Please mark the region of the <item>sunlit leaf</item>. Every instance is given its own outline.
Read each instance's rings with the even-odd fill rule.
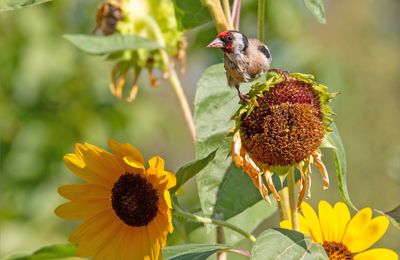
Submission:
[[[153,41],[138,36],[132,35],[117,35],[103,36],[81,35],[64,35],[64,38],[71,42],[73,44],[80,49],[88,53],[93,54],[99,54],[97,55],[113,52],[126,50],[130,50],[143,49],[152,50],[160,48],[159,44]]]
[[[201,244],[185,244],[187,245],[172,246],[163,248],[162,252],[164,260],[202,260],[218,252],[230,249],[230,247],[223,245]]]
[[[351,201],[348,190],[347,186],[346,173],[346,158],[344,146],[342,141],[338,130],[334,122],[329,126],[333,131],[328,133],[326,138],[330,140],[329,141],[336,149],[332,149],[335,163],[335,167],[337,176],[339,192],[341,196],[351,207],[356,208]]]
[[[319,22],[323,24],[326,24],[325,11],[323,3],[323,0],[304,0],[304,2],[306,6],[318,21]]]
[[[197,175],[197,182],[202,209],[205,215],[211,217],[224,220],[232,217],[259,201],[261,197],[246,174],[242,170],[237,168],[232,163],[231,158],[226,156],[229,154],[231,138],[227,137],[228,131],[234,125],[230,118],[238,108],[238,99],[236,91],[228,86],[227,83],[224,69],[222,64],[217,64],[210,67],[205,71],[198,82],[195,100],[195,117],[196,133],[197,137],[196,142],[196,158],[202,158],[207,155],[212,151],[218,148],[215,158],[202,172]]]
[[[57,259],[61,259],[68,258],[76,256],[76,246],[72,244],[59,244],[57,245],[52,245],[44,247],[38,250],[31,254],[17,255],[11,256],[5,259],[10,260],[36,260]]]
[[[173,0],[175,9],[175,13],[179,26],[183,29],[190,29],[197,26],[201,25],[211,20],[208,10],[201,3],[201,1],[174,0]]]
[[[18,9],[32,6],[48,2],[53,0],[0,0],[0,12],[5,11],[9,11]]]
[[[258,260],[287,259],[307,259],[311,260],[324,259],[328,260],[324,250],[321,245],[313,242],[311,238],[299,232],[277,228],[275,229],[268,229],[259,235],[255,244],[252,249],[252,255],[251,259]]]
[[[172,190],[171,188],[171,192],[175,192],[187,181],[198,173],[207,166],[209,162],[213,160],[215,156],[217,151],[215,150],[205,157],[201,159],[190,162],[187,164],[181,167],[176,173],[177,184],[176,185]]]

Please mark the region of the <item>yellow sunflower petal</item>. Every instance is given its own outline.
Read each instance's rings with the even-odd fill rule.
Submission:
[[[334,221],[334,215],[333,217],[334,212],[332,207],[328,202],[324,201],[320,201],[319,203],[318,212],[320,222],[320,226],[324,242],[325,241],[333,241],[334,235],[335,230],[332,224]]]
[[[292,230],[292,223],[288,220],[284,220],[280,222],[280,227],[286,229]]]
[[[354,256],[354,260],[398,260],[398,254],[393,251],[388,249],[378,248],[377,249],[373,249],[357,254]]]
[[[88,169],[92,172],[104,179],[112,183],[114,183],[117,179],[124,171],[114,156],[106,151],[100,148],[96,147],[98,149],[93,149],[92,146],[87,145],[77,144],[76,149],[81,153],[82,159],[85,163]]]
[[[112,151],[117,157],[122,159],[123,158],[127,156],[131,157],[136,161],[142,164],[144,164],[144,159],[140,151],[131,145],[127,143],[121,144],[112,139],[110,139],[108,143]]]
[[[373,219],[368,224],[358,236],[353,239],[355,240],[350,241],[346,241],[346,246],[351,252],[355,253],[363,251],[367,249],[371,246],[382,237],[385,233],[387,229],[389,224],[389,220],[384,216],[380,216]]]
[[[164,174],[164,164],[165,164],[163,159],[162,158],[158,156],[154,156],[148,161],[149,167],[149,172],[159,175]]]
[[[75,174],[79,177],[87,181],[88,182],[93,183],[109,188],[112,186],[112,183],[102,177],[97,175],[89,169],[88,169],[86,164],[82,159],[81,157],[76,154],[68,154],[64,156],[64,161],[66,166]]]
[[[300,232],[301,232],[311,237],[310,229],[309,225],[307,221],[303,216],[299,214],[298,217],[300,228]]]
[[[166,203],[169,209],[170,208],[171,210],[172,206],[171,197],[169,191],[165,190],[164,193],[164,198]]]
[[[140,162],[134,159],[136,158],[129,156],[125,156],[124,158],[123,156],[123,161],[128,165],[134,168],[143,170],[145,169],[144,165]]]
[[[70,242],[75,243],[83,239],[89,239],[96,234],[102,229],[110,223],[114,221],[115,221],[115,214],[111,211],[113,210],[106,210],[108,211],[101,212],[84,221],[78,226],[76,227],[70,235],[69,240]]]
[[[122,228],[117,226],[114,230],[110,237],[104,241],[93,256],[93,260],[99,260],[103,259],[105,260],[110,259],[110,257],[114,258],[115,259],[119,259],[116,257],[120,250],[124,250],[124,249],[120,247],[123,238],[123,234],[122,230],[125,230]]]
[[[113,221],[105,225],[100,231],[99,229],[97,233],[90,236],[90,239],[82,239],[77,242],[78,246],[76,254],[79,256],[94,256],[98,251],[109,243],[113,240],[117,232],[120,228],[122,224],[118,221]]]
[[[87,201],[101,199],[106,199],[111,197],[111,190],[101,186],[93,184],[71,184],[69,185],[65,185],[58,188],[58,191],[60,195],[70,200],[77,201]]]
[[[334,238],[333,236],[333,241],[342,241],[343,236],[348,222],[349,222],[351,218],[350,213],[347,206],[343,202],[339,202],[335,204],[334,209],[334,214],[335,218],[334,223],[333,223],[336,229],[335,234]]]
[[[170,189],[175,186],[176,186],[176,177],[173,173],[166,171],[164,171],[165,175],[166,183],[166,189]]]
[[[309,225],[310,229],[311,236],[315,242],[321,243],[322,244],[323,243],[323,239],[320,226],[319,220],[317,215],[313,208],[306,202],[303,201],[301,205],[301,209],[305,219],[306,219]]]
[[[60,217],[64,219],[71,220],[76,220],[85,219],[90,217],[102,211],[106,210],[111,207],[110,201],[107,199],[101,199],[103,200],[92,201],[91,203],[73,202],[68,202],[63,204],[59,206],[55,209],[55,214]]]
[[[353,217],[348,223],[344,234],[342,239],[342,243],[345,245],[352,243],[363,231],[371,220],[372,212],[371,208],[365,208],[361,210],[355,215]]]

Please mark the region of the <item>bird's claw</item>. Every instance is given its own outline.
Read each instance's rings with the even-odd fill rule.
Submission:
[[[240,103],[247,104],[245,103],[249,103],[251,102],[249,96],[246,94],[242,94],[244,93],[239,92]]]
[[[289,71],[281,69],[275,68],[277,69],[271,69],[268,71],[273,72],[274,72],[280,75],[283,75],[285,78],[286,80],[289,75]]]

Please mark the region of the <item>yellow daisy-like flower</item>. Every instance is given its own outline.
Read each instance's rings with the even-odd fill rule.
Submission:
[[[371,208],[364,208],[351,218],[348,207],[344,203],[340,202],[336,203],[333,208],[327,201],[320,201],[318,211],[318,215],[308,203],[304,202],[301,205],[302,215],[299,216],[300,231],[310,236],[316,242],[322,244],[330,260],[397,260],[398,256],[394,251],[382,248],[371,249],[367,250],[385,234],[389,224],[389,220],[383,216],[372,218],[372,212]],[[284,220],[280,224],[281,228],[292,229],[291,221]]]
[[[70,242],[78,245],[77,255],[83,257],[93,257],[93,259],[161,259],[160,250],[166,243],[166,236],[173,231],[171,211],[171,201],[169,189],[176,185],[176,179],[173,174],[164,170],[164,160],[156,155],[148,161],[149,168],[145,169],[143,157],[139,151],[129,144],[121,144],[111,139],[109,143],[112,153],[90,144],[76,144],[75,153],[64,155],[64,161],[68,168],[87,183],[81,184],[72,184],[59,187],[59,193],[70,201],[59,206],[54,212],[60,217],[69,220],[80,220],[84,221],[72,232],[69,238]]]

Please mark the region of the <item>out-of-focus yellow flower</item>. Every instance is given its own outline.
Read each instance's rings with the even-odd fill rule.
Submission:
[[[367,250],[385,234],[389,224],[389,220],[383,216],[372,218],[372,212],[371,208],[364,208],[351,218],[348,208],[344,203],[340,202],[336,203],[333,208],[327,201],[320,201],[318,209],[318,215],[308,203],[304,202],[301,205],[302,215],[299,216],[300,231],[310,236],[316,242],[322,244],[330,260],[397,260],[398,256],[394,251],[382,248],[371,249]],[[281,228],[292,229],[291,221],[285,220],[280,223]]]
[[[72,184],[59,187],[59,193],[70,201],[59,206],[54,212],[60,217],[69,220],[80,220],[84,221],[72,232],[69,238],[70,242],[78,245],[77,255],[83,257],[92,257],[96,259],[160,259],[160,249],[166,244],[167,234],[173,231],[171,211],[172,206],[169,189],[176,185],[176,179],[174,174],[164,170],[164,160],[158,156],[151,158],[148,162],[149,167],[145,169],[143,157],[139,151],[129,144],[120,144],[113,140],[109,140],[112,153],[90,144],[76,144],[75,153],[64,155],[64,162],[72,172],[84,180],[85,184]]]

